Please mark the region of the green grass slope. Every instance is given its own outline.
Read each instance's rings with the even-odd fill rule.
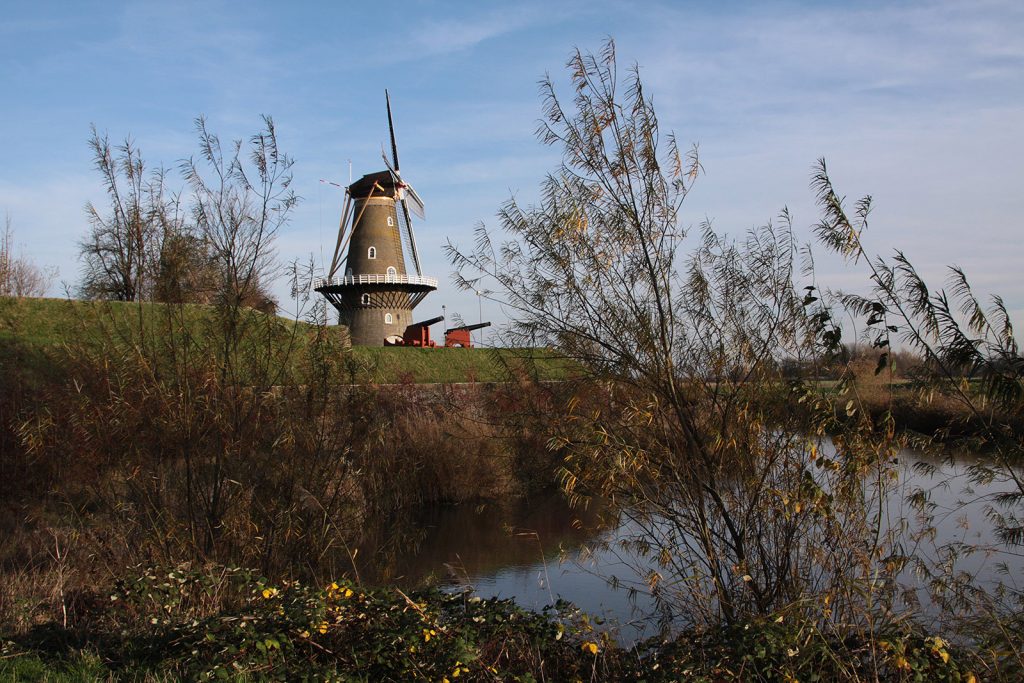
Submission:
[[[163,304],[147,303],[78,301],[65,299],[13,298],[0,297],[0,363],[16,363],[38,373],[51,373],[61,348],[68,343],[115,341],[131,344],[136,343],[139,328],[158,334],[168,327],[168,315],[176,316],[174,329],[194,337],[211,334],[211,308],[203,306],[188,305],[171,308]],[[561,380],[573,375],[572,364],[543,349],[467,349],[380,347],[346,348],[353,381],[360,383],[425,383],[498,382],[526,374],[545,380]],[[281,331],[281,343],[296,343],[291,358],[300,363],[305,345],[316,329],[306,323],[279,317],[266,322],[275,322]],[[332,333],[342,335],[342,328],[331,327]]]

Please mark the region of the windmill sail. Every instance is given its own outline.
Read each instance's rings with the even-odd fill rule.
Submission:
[[[406,187],[408,199],[411,199],[412,210],[421,220],[425,219],[425,210],[423,202],[412,186],[408,185]]]
[[[389,95],[387,89],[385,89],[386,101],[389,129],[392,151],[394,166],[394,172],[397,174],[400,169],[398,157],[396,140],[395,135]]]
[[[328,274],[328,278],[333,278],[337,269],[340,265],[339,258],[343,249],[343,240],[347,227],[351,205],[351,196],[347,188],[345,190],[343,207],[339,224],[339,228],[337,240]]]
[[[397,199],[401,206],[402,222],[404,222],[404,230],[403,241],[407,244],[413,260],[417,275],[422,275],[422,271],[410,215],[409,199],[412,205],[412,212],[422,219],[425,217],[424,205],[422,200],[412,187],[402,180],[400,172],[400,165],[388,90],[385,90],[390,140],[391,144],[393,165],[388,160],[382,149],[382,157],[387,168],[395,180]]]
[[[401,207],[396,204],[396,208],[398,219],[398,230],[402,246],[403,254],[411,257],[412,251],[412,246],[409,237],[409,231],[407,222],[405,212],[401,210]],[[411,269],[407,272],[413,272]]]
[[[402,210],[402,221],[404,225],[405,238],[409,246],[409,250],[412,256],[414,266],[418,276],[422,276],[422,271],[410,215],[408,206],[404,200],[400,202]]]

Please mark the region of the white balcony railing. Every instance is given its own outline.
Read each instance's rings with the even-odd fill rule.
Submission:
[[[412,275],[403,275],[366,274],[362,275],[339,276],[332,278],[313,278],[313,289],[317,289],[325,286],[375,284],[400,284],[423,285],[437,289],[438,283],[437,278]]]

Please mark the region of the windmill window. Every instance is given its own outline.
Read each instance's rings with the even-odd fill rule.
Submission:
[[[368,259],[376,259],[376,248],[372,246],[368,248]]]
[[[387,325],[393,324],[393,317],[391,313],[386,313],[384,319],[385,324],[389,324]]]
[[[361,298],[361,301],[362,305],[369,305],[370,303],[370,295],[368,294],[363,294]]]
[[[396,267],[390,266],[387,268],[386,275],[389,280],[397,276],[397,272]]]
[[[389,215],[387,218],[387,224],[390,228],[394,226],[394,222],[393,217]]]

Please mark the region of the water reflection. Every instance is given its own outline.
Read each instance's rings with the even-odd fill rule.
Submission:
[[[410,519],[394,519],[369,533],[359,550],[362,560],[357,562],[361,580],[374,584],[395,584],[406,587],[441,584],[476,583],[479,578],[510,570],[525,570],[558,563],[560,555],[572,554],[597,535],[597,512],[572,510],[556,490],[538,496],[504,503],[469,504],[422,508]]]
[[[900,576],[906,605],[920,608],[923,614],[940,620],[944,615],[932,592],[954,579],[967,588],[993,591],[999,584],[1018,591],[1022,589],[1021,578],[1024,574],[1024,556],[999,542],[994,535],[991,513],[999,508],[994,499],[1000,494],[1017,491],[1012,481],[997,477],[982,484],[973,482],[969,470],[971,466],[984,461],[983,457],[966,453],[930,453],[908,450],[900,454],[902,477],[886,507],[891,520],[906,520],[907,532],[904,536],[903,552],[921,562],[921,566],[910,565]],[[911,497],[917,495],[924,506],[910,504]],[[929,567],[929,573],[921,572],[921,567]]]
[[[557,491],[508,504],[466,505],[421,510],[412,520],[392,520],[371,534],[360,547],[357,564],[361,580],[373,584],[394,584],[409,588],[426,585],[469,586],[481,596],[514,597],[521,606],[538,610],[562,597],[592,615],[601,615],[617,625],[619,641],[628,643],[657,632],[654,624],[641,618],[654,612],[651,598],[611,588],[607,578],[613,575],[624,581],[636,580],[635,559],[626,562],[611,549],[616,539],[632,533],[628,526],[601,529],[599,512],[572,510]],[[990,587],[998,581],[1016,587],[1016,577],[1024,576],[1024,557],[1008,553],[994,543],[986,511],[992,495],[1009,489],[1005,482],[992,482],[984,486],[971,486],[966,468],[975,460],[966,454],[951,458],[940,458],[917,451],[900,453],[900,479],[885,507],[891,524],[907,523],[904,551],[934,565],[946,557],[950,543],[979,548],[976,552],[959,556],[956,565],[977,587]],[[928,592],[928,580],[908,568],[899,579],[905,584],[908,604],[920,606],[925,616],[937,612]],[[928,492],[933,513],[934,534],[920,534],[925,524],[905,498],[919,488]],[[580,552],[595,547],[594,554]],[[927,468],[914,466],[925,461]]]
[[[623,531],[613,524],[609,529],[606,511],[594,506],[587,510],[572,509],[558,491],[552,490],[541,495],[504,504],[466,505],[420,509],[414,520],[393,520],[371,533],[361,546],[356,559],[361,581],[376,585],[396,585],[407,588],[437,585],[448,588],[469,588],[482,597],[514,598],[522,607],[538,611],[560,599],[568,600],[590,615],[603,618],[627,643],[655,633],[655,627],[647,617],[654,611],[650,597],[611,588],[608,578],[613,575],[626,579],[636,579],[635,570],[608,549],[590,552]]]

